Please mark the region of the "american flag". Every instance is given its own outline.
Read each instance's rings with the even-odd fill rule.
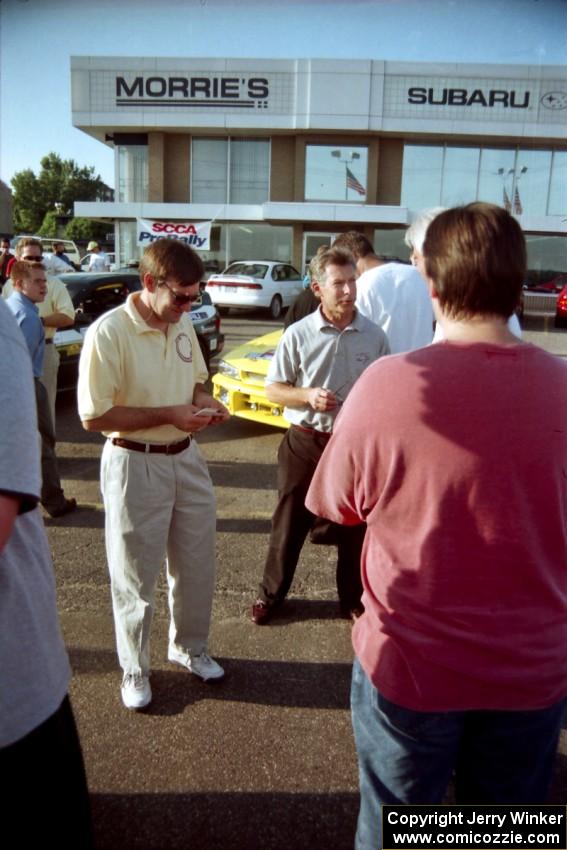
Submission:
[[[347,189],[352,189],[360,195],[365,195],[366,193],[365,189],[347,166],[346,169],[346,185]]]
[[[518,215],[523,215],[523,208],[520,197],[518,188],[516,186],[514,194],[514,213]]]

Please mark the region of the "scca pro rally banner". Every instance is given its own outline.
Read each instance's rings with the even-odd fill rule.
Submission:
[[[145,247],[157,240],[165,238],[178,240],[197,250],[210,250],[210,232],[212,222],[199,222],[161,221],[148,220],[137,218],[137,244]]]

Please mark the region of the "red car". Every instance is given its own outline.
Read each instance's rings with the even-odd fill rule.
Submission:
[[[567,326],[567,283],[560,292],[557,298],[556,306],[555,327],[563,327]]]

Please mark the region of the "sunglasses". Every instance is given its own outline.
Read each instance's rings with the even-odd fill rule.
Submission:
[[[198,301],[200,297],[200,293],[195,295],[179,294],[168,285],[166,281],[161,281],[161,285],[165,286],[172,294],[174,297],[174,304],[177,306],[181,306]]]
[[[32,262],[39,262],[43,259],[43,255],[41,254],[38,256],[22,256],[21,260]]]

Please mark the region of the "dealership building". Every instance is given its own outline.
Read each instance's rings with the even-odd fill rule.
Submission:
[[[125,263],[139,257],[137,219],[183,223],[212,222],[209,250],[203,254],[208,269],[219,269],[233,259],[266,258],[292,262],[301,269],[320,245],[353,227],[364,232],[382,255],[408,257],[402,238],[407,226],[422,208],[483,200],[506,206],[517,218],[527,236],[530,268],[567,271],[567,68],[558,66],[413,63],[360,60],[298,60],[182,58],[72,57],[72,124],[115,150],[115,201],[75,204],[75,215],[114,223],[117,256]]]

